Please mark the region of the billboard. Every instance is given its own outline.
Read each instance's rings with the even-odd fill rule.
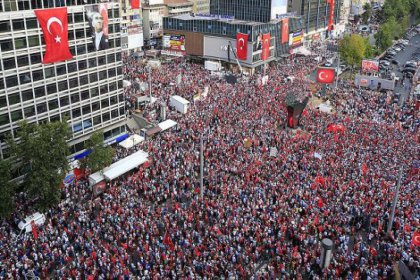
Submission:
[[[297,47],[301,45],[302,45],[303,35],[303,30],[300,30],[300,31],[292,33],[290,33],[289,38],[289,45],[293,47]]]
[[[272,0],[271,5],[271,19],[275,19],[279,18],[279,16],[287,13],[287,0]]]
[[[164,35],[162,39],[162,44],[164,51],[162,52],[163,54],[172,55],[184,55],[186,54],[185,43],[185,36],[183,35]]]
[[[367,72],[375,72],[379,71],[379,61],[377,60],[371,60],[365,59],[363,60],[362,61],[362,71]]]
[[[237,52],[236,45],[236,38],[215,37],[211,36],[204,36],[204,41],[203,56],[206,58],[220,60],[228,61],[235,62],[235,57],[233,51]],[[252,64],[252,42],[247,42],[247,52],[246,59],[243,60],[244,63]],[[231,45],[234,49],[230,48]]]
[[[128,40],[128,49],[141,48],[143,45],[143,34],[141,25],[130,25],[132,26],[127,26]]]
[[[103,50],[109,48],[108,35],[108,15],[107,6],[106,2],[101,4],[93,5],[89,6],[85,6],[86,16],[88,20],[91,33],[92,40],[92,44],[93,44],[96,50]]]

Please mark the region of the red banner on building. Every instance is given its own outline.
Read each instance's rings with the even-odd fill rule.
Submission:
[[[282,20],[281,38],[281,43],[283,44],[288,42],[289,38],[289,20],[290,19],[286,18]]]
[[[335,69],[333,68],[324,68],[320,67],[317,71],[317,81],[318,83],[329,84],[333,83],[333,82],[335,78]]]
[[[67,10],[66,6],[61,8],[56,8],[41,10],[35,10],[35,14],[37,18],[42,29],[46,46],[46,50],[43,59],[42,63],[44,64],[62,61],[70,59],[73,57],[69,50],[68,39],[68,25]]]
[[[262,53],[262,60],[267,60],[270,54],[270,38],[270,33],[266,33],[268,34],[263,34]]]
[[[335,0],[327,0],[328,4],[329,2],[330,8],[329,16],[328,31],[334,30],[333,29],[334,12],[335,3]]]
[[[247,52],[248,34],[238,33],[237,32],[237,37],[236,46],[238,59],[242,60],[246,60],[247,58]]]
[[[379,61],[375,60],[362,60],[362,71],[369,72],[375,72],[379,71]]]

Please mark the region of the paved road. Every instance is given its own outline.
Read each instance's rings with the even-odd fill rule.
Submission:
[[[408,60],[410,60],[411,56],[416,50],[420,48],[420,34],[417,34],[417,35],[411,38],[410,41],[409,45],[402,51],[396,54],[395,58],[398,62],[400,66],[401,69]],[[409,97],[410,90],[406,90],[403,85],[400,83],[394,88],[394,93],[396,93],[400,94],[400,104]],[[395,73],[398,78],[399,76],[401,80],[403,75],[396,65],[391,65],[394,67],[391,71]],[[408,79],[407,82],[408,84]]]

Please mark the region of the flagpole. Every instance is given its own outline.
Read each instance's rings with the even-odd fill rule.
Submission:
[[[201,199],[203,199],[204,195],[203,178],[203,168],[204,163],[203,152],[203,137],[201,134],[200,139],[200,191]]]
[[[338,84],[338,80],[340,65],[340,56],[338,52],[337,53],[337,57],[338,57],[336,69],[337,73],[336,75],[335,88],[336,93],[337,91]]]
[[[392,229],[393,222],[395,213],[395,210],[399,194],[399,190],[400,190],[402,176],[403,166],[400,167],[398,182],[397,183],[397,184],[392,207],[391,215],[390,220],[388,224],[387,233],[390,233]]]

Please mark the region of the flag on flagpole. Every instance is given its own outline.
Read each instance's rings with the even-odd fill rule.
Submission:
[[[166,231],[164,236],[164,240],[163,241],[164,245],[168,246],[171,251],[173,251],[175,248],[175,246],[172,241],[167,231]]]

